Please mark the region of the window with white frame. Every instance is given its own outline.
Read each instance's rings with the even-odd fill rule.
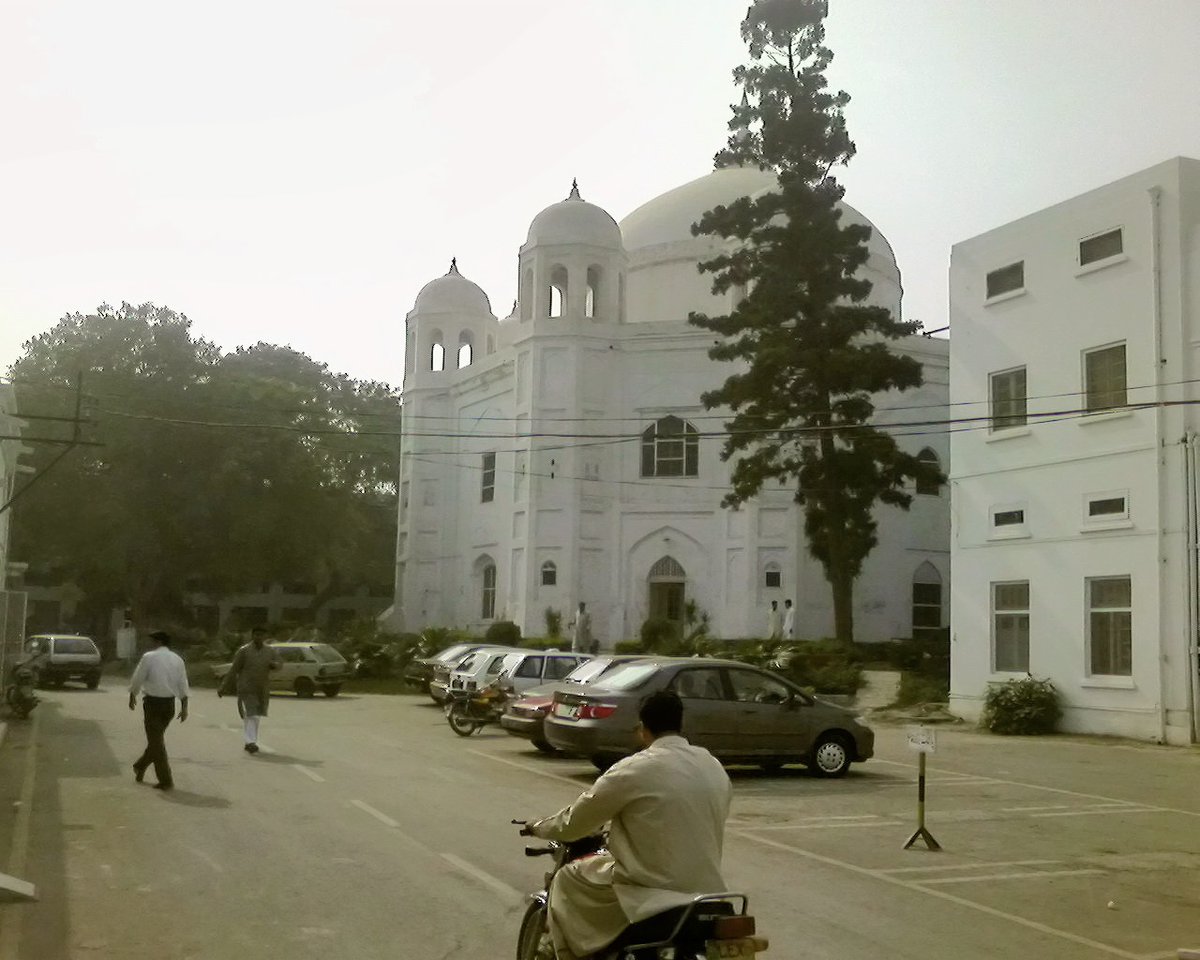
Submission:
[[[493,502],[495,492],[496,452],[487,452],[482,455],[481,502]]]
[[[1121,255],[1123,251],[1123,232],[1121,228],[1117,228],[1084,239],[1079,242],[1079,264],[1083,266]]]
[[[912,600],[911,611],[911,636],[915,639],[936,637],[942,629],[943,601],[943,585],[941,576],[937,569],[929,562],[923,562],[914,574],[911,591]]]
[[[1007,293],[1018,291],[1024,288],[1024,261],[1019,261],[987,273],[986,278],[986,299],[992,299]]]
[[[542,586],[555,586],[557,583],[557,571],[556,564],[552,561],[545,561],[541,567],[541,582]]]
[[[1027,378],[1025,366],[989,374],[990,414],[990,431],[996,431],[1025,426],[1027,422]]]
[[[991,585],[992,599],[992,651],[994,672],[1014,672],[1025,673],[1029,672],[1030,594],[1028,581],[996,582]]]
[[[497,570],[494,562],[486,561],[482,566],[480,574],[481,590],[481,618],[487,620],[495,619],[497,576]]]
[[[992,513],[992,525],[997,528],[1024,526],[1025,522],[1025,509],[1017,507],[995,508]]]
[[[923,474],[916,479],[915,490],[918,495],[933,496],[940,496],[942,487],[940,478],[941,470],[940,459],[935,451],[927,447],[918,452],[917,460],[926,467],[929,472]],[[935,470],[937,474],[931,475]]]
[[[1122,343],[1086,351],[1084,355],[1084,390],[1086,401],[1086,410],[1090,413],[1099,412],[1125,406],[1127,402],[1126,345]]]
[[[770,589],[776,589],[781,587],[782,583],[782,577],[781,568],[779,564],[772,561],[765,564],[764,569],[764,587]]]
[[[1132,611],[1131,576],[1090,578],[1086,581],[1088,609],[1088,640],[1089,674],[1101,676],[1130,676],[1132,672]]]
[[[1129,517],[1128,493],[1122,491],[1086,495],[1086,503],[1085,518],[1090,521],[1124,520]]]
[[[642,433],[641,476],[646,477],[698,477],[698,432],[695,427],[678,417],[672,415],[659,419]]]

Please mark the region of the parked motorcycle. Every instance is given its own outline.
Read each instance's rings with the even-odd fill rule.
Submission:
[[[4,692],[4,699],[15,719],[26,719],[40,700],[35,693],[37,677],[36,670],[30,661],[15,663],[10,672],[10,677]]]
[[[768,948],[768,940],[755,936],[755,918],[748,914],[748,899],[744,894],[725,892],[697,896],[689,903],[630,925],[614,943],[588,960],[705,960],[718,957],[745,960]],[[550,842],[541,847],[526,847],[525,854],[530,857],[551,856],[554,864],[546,874],[544,889],[527,896],[528,904],[518,935],[517,960],[556,960],[556,954],[548,932],[548,893],[555,874],[568,863],[605,850],[605,836],[593,836],[566,843]],[[524,836],[529,836],[525,821],[512,820]]]
[[[510,691],[501,686],[500,682],[494,682],[476,691],[448,690],[448,698],[444,707],[448,722],[452,730],[460,736],[468,737],[485,726],[499,722],[512,695]]]

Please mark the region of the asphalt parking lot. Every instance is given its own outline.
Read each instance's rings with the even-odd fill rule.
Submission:
[[[242,752],[231,705],[199,690],[189,722],[169,729],[178,789],[170,796],[133,784],[128,765],[141,749],[140,725],[117,687],[48,692],[34,724],[11,729],[0,752],[0,853],[10,870],[38,884],[40,903],[0,907],[0,960],[276,957],[392,958],[419,943],[422,957],[510,957],[524,892],[537,886],[544,865],[524,858],[508,818],[552,812],[586,788],[596,774],[586,762],[544,757],[494,727],[464,741],[449,730],[438,710],[413,697],[276,698],[262,736],[267,749],[255,759]],[[928,825],[944,850],[901,849],[915,826],[915,760],[899,727],[879,727],[877,757],[836,781],[817,780],[796,769],[774,776],[734,769],[735,801],[726,843],[725,874],[730,887],[748,892],[773,957],[849,960],[959,957],[1164,959],[1200,940],[1200,751],[1066,738],[1012,740],[943,728],[930,764]],[[170,923],[147,922],[167,905]]]

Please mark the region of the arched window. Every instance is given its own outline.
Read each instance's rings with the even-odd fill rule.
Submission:
[[[550,278],[548,304],[548,317],[557,318],[563,316],[566,307],[568,294],[568,275],[564,266],[557,265],[552,268]]]
[[[481,618],[485,620],[495,620],[497,579],[497,568],[491,557],[483,556],[476,561],[476,568],[480,586],[480,602]]]
[[[434,342],[431,348],[430,363],[430,369],[434,372],[440,372],[444,370],[445,366],[445,348],[439,340]]]
[[[521,276],[519,291],[520,320],[531,320],[533,305],[533,269],[526,269]]]
[[[664,556],[650,568],[648,579],[650,617],[680,623],[684,620],[686,604],[686,574],[683,567],[673,557]]]
[[[933,477],[919,475],[916,482],[916,493],[920,495],[941,496],[941,484],[937,476],[941,474],[941,467],[940,460],[935,451],[928,447],[921,450],[917,458],[919,462],[931,468],[938,473]]]
[[[776,589],[781,587],[782,583],[782,574],[780,565],[773,561],[764,564],[764,587],[771,589]]]
[[[943,584],[941,575],[934,565],[926,561],[920,565],[913,576],[912,589],[912,637],[930,639],[936,637],[942,628],[943,600]]]
[[[601,271],[598,266],[590,266],[587,271],[587,285],[585,303],[585,317],[593,318],[598,314],[600,293]]]
[[[457,355],[457,365],[459,369],[471,365],[473,358],[473,337],[469,331],[464,331],[460,333],[458,350]]]
[[[557,583],[557,571],[556,564],[552,561],[545,561],[541,567],[541,584],[544,586],[555,586]]]
[[[698,435],[695,427],[675,416],[671,415],[659,420],[643,431],[641,467],[641,476],[646,477],[698,477]]]

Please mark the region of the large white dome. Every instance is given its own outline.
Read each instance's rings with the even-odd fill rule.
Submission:
[[[601,207],[584,201],[580,195],[577,184],[573,183],[569,197],[544,209],[531,222],[527,237],[527,245],[581,244],[616,249],[622,249],[622,230],[611,215]]]
[[[414,306],[414,311],[427,314],[438,313],[452,313],[462,315],[491,315],[490,302],[485,292],[475,283],[462,276],[458,270],[456,260],[452,260],[448,273],[431,281],[418,292]]]
[[[751,196],[778,188],[775,173],[754,167],[724,167],[677,187],[649,201],[636,209],[622,220],[620,226],[626,249],[631,253],[644,248],[673,243],[702,241],[719,242],[719,238],[694,238],[691,232],[692,224],[699,221],[703,214],[719,205],[727,205],[742,197]],[[870,226],[873,230],[868,245],[872,267],[884,274],[896,271],[895,258],[889,242],[869,220],[851,206],[843,202],[838,204],[843,214],[842,224],[854,223]]]

